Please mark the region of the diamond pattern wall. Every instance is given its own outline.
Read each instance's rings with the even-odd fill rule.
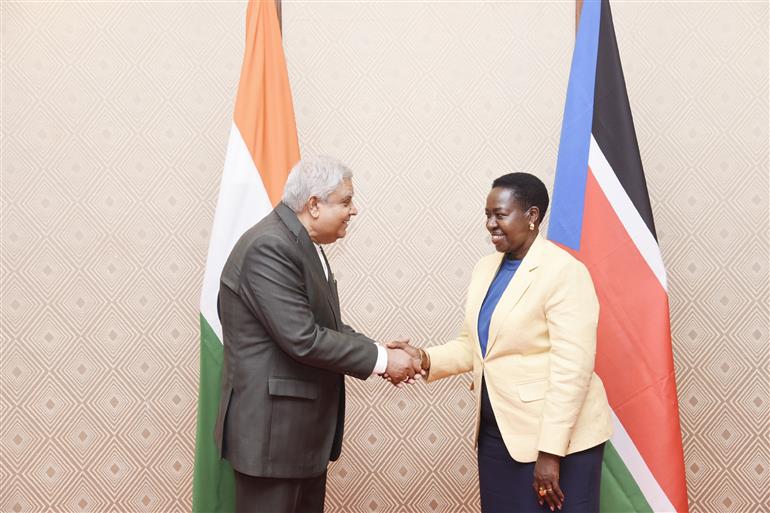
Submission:
[[[244,4],[236,2],[17,2],[2,2],[2,103],[0,401],[0,512],[188,511],[190,507],[198,360],[198,297],[241,60]],[[379,339],[408,334],[416,344],[438,344],[457,333],[471,267],[488,250],[480,209],[491,179],[510,170],[529,170],[552,184],[573,36],[574,8],[571,3],[286,2],[283,7],[285,44],[303,153],[336,154],[353,167],[360,210],[347,238],[329,250],[349,323]],[[768,172],[768,7],[766,3],[616,2],[612,8],[670,287],[672,330],[692,513],[770,511],[770,320]],[[329,512],[478,511],[477,479],[470,430],[473,408],[468,376],[433,385],[397,391],[376,380],[351,381],[346,444],[341,460],[331,465],[327,507]]]

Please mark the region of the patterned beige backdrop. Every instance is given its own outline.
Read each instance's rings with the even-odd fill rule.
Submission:
[[[2,313],[0,510],[7,512],[189,511],[190,506],[198,364],[198,295],[242,52],[244,3],[12,2],[2,2]],[[509,170],[529,170],[552,182],[573,34],[574,3],[285,3],[285,42],[303,151],[337,154],[353,166],[362,210],[347,239],[330,251],[350,323],[379,338],[408,334],[419,344],[437,343],[456,333],[471,265],[489,249],[482,225],[481,205],[491,178]],[[692,513],[770,511],[769,327],[768,114],[768,3],[615,2],[618,37],[669,280],[674,344]],[[378,381],[352,381],[345,456],[332,466],[327,509],[332,512],[475,511],[478,507],[476,473],[469,429],[472,405],[466,377],[398,392]]]

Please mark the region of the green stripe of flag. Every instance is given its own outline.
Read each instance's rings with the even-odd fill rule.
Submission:
[[[601,493],[601,513],[652,513],[652,509],[647,502],[641,490],[620,456],[609,440],[605,447],[602,472]]]
[[[193,483],[193,494],[192,511],[202,513],[220,512],[225,513],[234,511],[234,479],[232,469],[227,461],[220,458],[213,442],[215,424],[219,405],[223,356],[223,346],[202,314],[200,316],[201,339],[200,346],[200,373],[195,456]]]

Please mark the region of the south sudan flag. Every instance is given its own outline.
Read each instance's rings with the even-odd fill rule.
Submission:
[[[561,136],[548,237],[570,251],[590,269],[600,303],[596,370],[604,382],[613,412],[614,433],[605,453],[602,481],[602,512],[688,512],[688,505],[671,342],[666,276],[657,237],[623,74],[608,0],[586,0],[583,4],[570,75]]]

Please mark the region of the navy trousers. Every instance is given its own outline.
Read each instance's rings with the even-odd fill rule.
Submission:
[[[546,513],[551,512],[546,502],[541,507],[532,486],[535,463],[520,463],[511,458],[500,434],[485,385],[482,380],[481,409],[481,420],[478,447],[478,463],[481,505],[482,513]],[[561,513],[599,513],[601,469],[604,447],[604,442],[592,448],[561,458],[559,485],[565,496]]]

